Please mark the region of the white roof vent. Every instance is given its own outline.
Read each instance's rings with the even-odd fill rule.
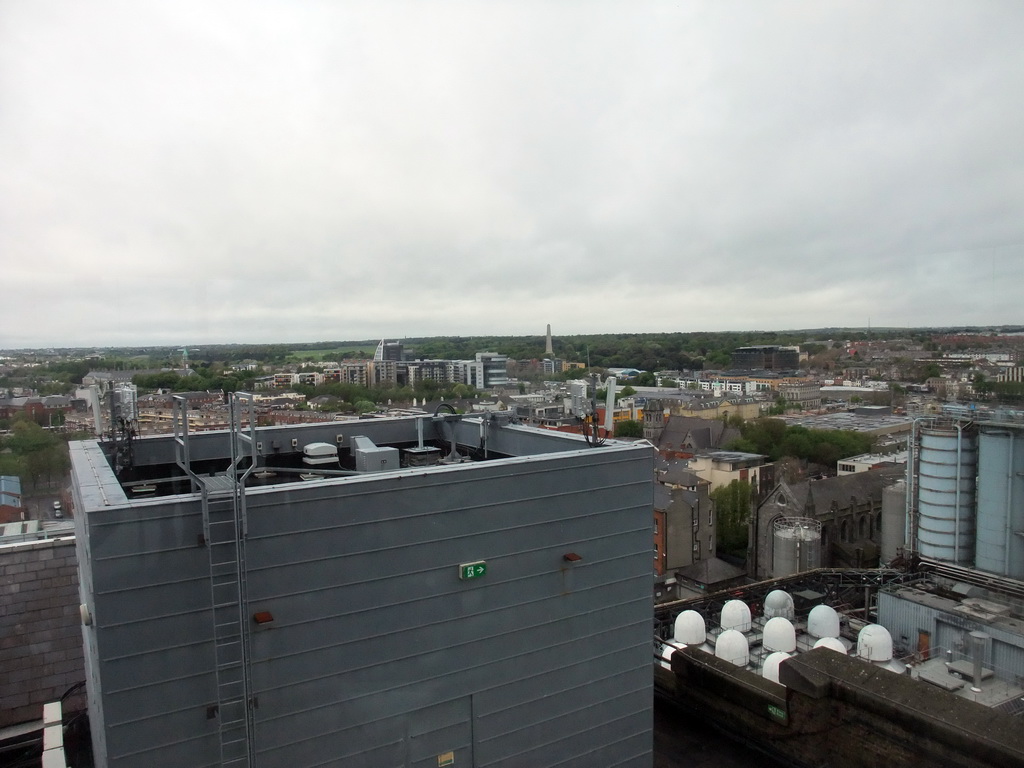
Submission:
[[[776,616],[768,620],[764,627],[762,644],[768,651],[793,653],[796,649],[796,636],[793,624],[787,619],[780,616]]]
[[[774,590],[769,592],[764,601],[764,615],[769,618],[782,617],[791,620],[795,619],[795,608],[793,598],[785,590]]]
[[[692,645],[700,645],[706,641],[706,625],[703,616],[694,610],[686,610],[677,615],[674,625],[674,642]]]
[[[780,652],[774,652],[765,658],[762,668],[762,677],[773,682],[779,683],[779,666],[781,662],[791,657],[789,653],[778,651]]]
[[[751,627],[751,615],[749,607],[742,601],[733,599],[726,602],[721,612],[720,625],[723,630],[737,630],[741,632],[749,631]]]
[[[338,446],[323,442],[315,442],[304,445],[303,452],[303,463],[307,465],[338,464]]]
[[[871,624],[866,626],[859,632],[857,642],[857,654],[860,658],[875,662],[887,662],[892,660],[893,654],[893,645],[891,635],[885,627],[877,624]]]
[[[660,665],[664,668],[671,669],[671,655],[678,649],[672,645],[664,644],[660,654]]]
[[[838,638],[830,637],[819,638],[814,644],[812,648],[824,647],[847,656],[847,650],[845,646]]]
[[[715,648],[715,656],[738,666],[746,666],[749,662],[749,647],[747,639],[739,630],[729,629],[722,632],[718,637]]]
[[[840,634],[840,622],[838,614],[830,605],[818,605],[811,609],[807,622],[807,633],[816,638],[830,637],[837,638]]]

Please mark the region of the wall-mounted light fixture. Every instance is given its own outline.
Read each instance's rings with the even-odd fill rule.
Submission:
[[[563,555],[563,560],[570,562],[577,562],[582,560],[582,557],[580,555],[573,552],[570,552]]]
[[[257,625],[261,625],[270,623],[274,621],[273,615],[268,611],[262,611],[254,614],[253,619]]]

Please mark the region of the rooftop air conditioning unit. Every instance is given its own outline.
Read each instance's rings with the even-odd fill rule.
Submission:
[[[357,472],[376,472],[396,470],[400,468],[399,449],[391,447],[377,447],[370,438],[363,436],[357,436],[352,439]]]
[[[338,465],[338,450],[337,446],[322,442],[315,442],[306,445],[303,449],[303,464],[311,466],[331,464]]]

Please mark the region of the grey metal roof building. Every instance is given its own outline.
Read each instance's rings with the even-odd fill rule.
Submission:
[[[650,446],[612,441],[593,447],[578,437],[510,424],[498,417],[441,415],[246,429],[244,399],[234,400],[233,430],[143,438],[115,450],[95,441],[72,444],[73,490],[80,567],[88,696],[97,766],[423,766],[650,766],[652,761],[652,682],[650,669],[652,454]]]

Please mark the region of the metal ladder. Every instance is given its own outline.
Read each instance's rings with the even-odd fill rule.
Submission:
[[[201,479],[203,502],[203,521],[209,560],[217,697],[216,714],[219,720],[221,766],[247,767],[252,765],[253,729],[249,641],[245,571],[244,533],[241,516],[238,512],[240,494],[228,474]]]
[[[226,472],[204,476],[193,473],[189,464],[187,405],[182,401],[185,412],[180,440],[177,427],[179,420],[175,410],[174,417],[178,464],[184,468],[201,495],[204,539],[207,548],[209,563],[217,701],[210,713],[218,717],[221,765],[236,768],[252,768],[255,763],[254,726],[253,710],[255,703],[252,690],[245,552],[247,526],[245,480],[256,465],[255,418],[252,394],[236,392],[231,398],[231,463]],[[247,403],[248,423],[246,430],[242,405]],[[245,458],[251,459],[244,471],[239,468]]]

